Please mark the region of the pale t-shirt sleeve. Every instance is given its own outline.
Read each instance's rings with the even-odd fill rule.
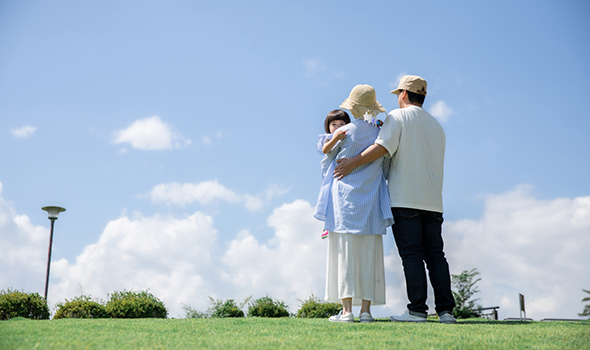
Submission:
[[[387,157],[392,157],[395,152],[397,151],[401,134],[401,122],[393,117],[395,110],[388,114],[381,128],[375,143],[380,145],[384,147],[388,152]]]

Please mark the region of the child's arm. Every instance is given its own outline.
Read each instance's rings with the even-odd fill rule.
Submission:
[[[340,130],[335,132],[333,137],[325,142],[322,148],[322,152],[325,154],[329,153],[333,148],[336,144],[336,143],[342,139],[346,136],[346,131]]]

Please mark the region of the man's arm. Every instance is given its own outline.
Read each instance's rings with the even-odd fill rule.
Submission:
[[[344,158],[337,160],[338,165],[335,167],[334,174],[334,178],[339,180],[351,173],[357,167],[374,161],[387,154],[388,152],[386,148],[380,145],[375,143],[369,147],[363,152],[352,159]]]

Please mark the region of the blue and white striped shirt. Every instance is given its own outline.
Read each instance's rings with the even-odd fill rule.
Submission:
[[[317,148],[318,152],[323,156],[321,163],[322,180],[327,176],[327,173],[338,152],[337,152],[339,141],[336,144],[331,151],[326,154],[323,153],[323,146],[327,140],[331,140],[333,134],[320,134],[318,137]]]
[[[324,229],[334,232],[369,235],[374,234],[385,234],[387,227],[392,225],[393,221],[386,178],[389,167],[389,158],[382,157],[373,162],[358,167],[352,172],[341,180],[334,180],[333,173],[337,159],[354,157],[373,144],[379,133],[379,128],[362,120],[356,119],[338,130],[346,130],[346,137],[340,141],[326,157],[333,158],[327,170],[322,169],[323,180],[314,217],[325,222]],[[336,153],[335,157],[332,152]]]

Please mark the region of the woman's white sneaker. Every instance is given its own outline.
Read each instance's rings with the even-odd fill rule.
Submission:
[[[342,315],[342,311],[340,311],[339,314],[332,316],[329,319],[330,322],[338,322],[353,323],[354,321],[354,315],[351,313],[345,314],[347,315]]]
[[[371,314],[366,312],[360,314],[359,317],[361,323],[370,323],[375,321]]]

